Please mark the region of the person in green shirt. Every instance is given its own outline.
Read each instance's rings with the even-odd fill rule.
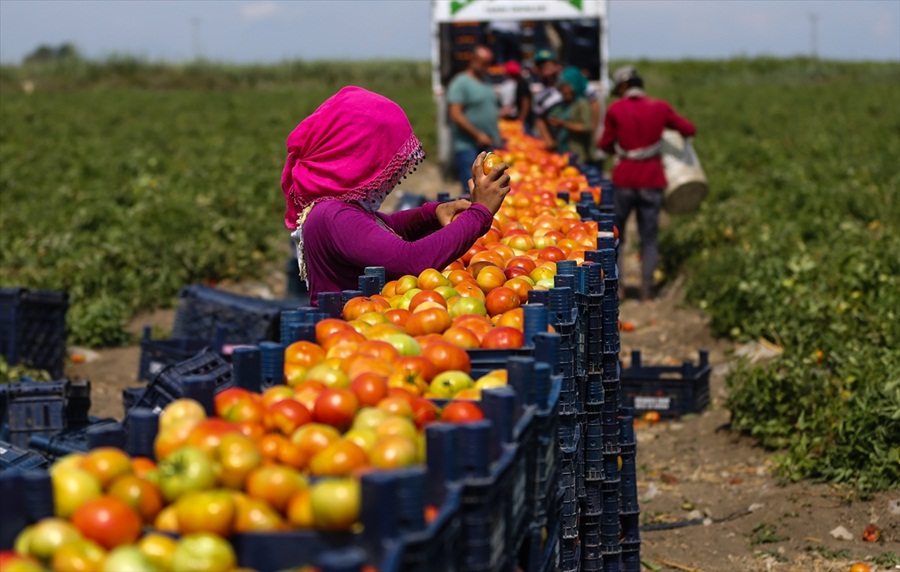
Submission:
[[[471,168],[479,153],[492,150],[501,145],[498,122],[500,106],[498,97],[485,75],[493,57],[491,50],[484,46],[477,46],[473,51],[467,69],[456,75],[449,84],[447,93],[448,113],[451,125],[451,137],[455,168],[465,194],[469,192],[468,182],[471,177]]]
[[[588,164],[594,161],[595,151],[593,113],[590,102],[585,96],[588,81],[577,67],[569,66],[562,73],[558,83],[558,87],[563,97],[563,101],[548,111],[546,120],[555,144],[555,151],[562,153],[571,153],[578,164]]]

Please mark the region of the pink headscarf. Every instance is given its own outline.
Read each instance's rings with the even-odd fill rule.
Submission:
[[[287,138],[288,157],[283,171],[281,184],[286,201],[285,225],[294,230],[305,210],[321,200],[356,201],[369,210],[375,211],[387,195],[425,156],[403,110],[389,99],[359,87],[347,86],[327,100],[312,114],[301,122]]]

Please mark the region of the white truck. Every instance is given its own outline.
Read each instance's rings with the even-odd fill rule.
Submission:
[[[451,78],[466,67],[466,59],[475,45],[484,44],[494,49],[496,65],[489,72],[493,80],[498,82],[502,79],[504,59],[515,58],[526,71],[533,66],[535,52],[540,49],[552,49],[563,65],[575,65],[589,72],[589,81],[598,92],[602,102],[609,93],[608,68],[608,0],[432,0],[432,82],[438,120],[437,130],[439,159],[446,173],[453,167],[446,99],[446,88]]]

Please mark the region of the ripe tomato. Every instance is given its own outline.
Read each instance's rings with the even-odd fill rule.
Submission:
[[[457,346],[467,349],[476,349],[480,347],[480,342],[476,334],[467,328],[460,326],[452,326],[444,332],[442,337],[449,342]]]
[[[524,324],[524,310],[520,307],[501,314],[495,325],[499,327],[506,326],[515,328],[519,330],[523,330]]]
[[[522,330],[513,327],[505,326],[496,327],[486,334],[480,346],[486,349],[498,349],[519,348],[523,346],[524,340],[524,336]]]
[[[486,296],[485,302],[488,313],[493,316],[518,308],[521,304],[521,300],[515,291],[505,286],[500,286],[492,289]]]
[[[413,411],[411,398],[396,396],[390,396],[380,400],[376,407],[390,415],[411,418],[413,417]]]
[[[142,532],[142,524],[140,516],[122,500],[109,496],[102,496],[86,502],[79,507],[72,516],[72,522],[81,532],[84,536],[96,542],[108,550],[120,545],[134,543]]]
[[[451,423],[467,423],[484,419],[484,414],[479,406],[469,401],[452,401],[444,407],[441,417],[443,421]]]
[[[439,271],[433,268],[429,268],[422,271],[417,278],[417,287],[424,291],[433,290],[440,286],[450,285],[449,280]]]
[[[385,378],[371,372],[363,372],[354,378],[350,385],[350,390],[354,392],[359,402],[360,406],[374,406],[387,395],[388,384]]]
[[[120,449],[113,447],[100,447],[90,451],[81,459],[80,468],[92,474],[104,489],[116,478],[122,475],[132,473],[132,468],[130,459],[126,453]]]
[[[414,313],[419,306],[425,302],[433,302],[446,308],[446,300],[440,293],[434,290],[422,290],[414,295],[410,301],[408,310]]]
[[[465,327],[474,333],[479,340],[479,344],[486,333],[492,329],[492,325],[490,319],[482,315],[463,315],[453,320],[452,326]]]
[[[487,266],[481,269],[476,275],[476,282],[484,292],[488,293],[494,289],[502,286],[507,281],[506,276],[502,268],[498,266]]]
[[[291,441],[299,446],[304,453],[310,458],[333,442],[340,438],[340,432],[332,426],[316,422],[312,422],[301,427],[291,435]]]
[[[406,323],[405,328],[406,333],[411,336],[419,336],[431,333],[441,334],[445,330],[451,325],[451,320],[449,312],[444,308],[433,307],[415,312],[411,315]],[[434,293],[438,296],[441,294]]]
[[[417,428],[421,430],[428,424],[436,421],[439,415],[439,410],[435,403],[428,399],[421,397],[415,397],[410,401],[413,412],[413,420]]]
[[[353,344],[357,346],[366,341],[365,336],[354,329],[353,326],[347,323],[347,329],[336,331],[330,334],[320,342],[322,348],[327,352],[336,346],[343,344]]]
[[[208,418],[198,423],[191,431],[186,440],[186,445],[195,447],[209,457],[221,441],[222,437],[226,434],[231,433],[240,433],[239,427],[235,424],[225,420],[217,418]]]
[[[396,359],[391,363],[395,372],[419,374],[427,384],[438,372],[433,362],[420,355],[418,356],[403,356]]]
[[[483,160],[483,169],[484,175],[490,174],[494,167],[501,164],[501,160],[499,156],[489,151]],[[473,176],[475,176],[474,167],[473,168]]]
[[[370,312],[382,312],[390,309],[390,304],[382,297],[373,297],[359,296],[348,300],[343,309],[342,317],[348,322],[356,319],[363,314]]]
[[[403,328],[411,314],[409,310],[398,308],[393,308],[385,312],[386,317],[389,319],[390,323]]]
[[[299,490],[307,487],[307,479],[296,469],[280,465],[260,466],[248,475],[245,485],[246,492],[250,497],[265,501],[278,511],[283,513],[291,496]]]
[[[327,318],[316,323],[315,330],[317,343],[322,344],[324,340],[332,334],[339,331],[346,331],[353,328],[344,320],[336,318]]]
[[[231,492],[221,489],[215,489],[206,491],[191,491],[178,498],[174,504],[180,532],[182,534],[188,534],[196,532],[209,532],[217,534],[223,537],[228,537],[231,533],[236,510],[234,498]]]
[[[340,477],[349,475],[358,469],[364,467],[368,462],[368,457],[366,453],[359,445],[348,439],[339,439],[317,454],[310,460],[309,467],[310,474],[314,476]]]
[[[357,352],[344,359],[341,367],[351,381],[363,373],[369,373],[382,378],[387,378],[394,370],[390,363],[396,356],[390,359],[385,359],[373,357]],[[388,345],[395,354],[399,355],[395,348],[386,342],[382,342]]]
[[[556,262],[557,261],[566,259],[566,254],[563,250],[556,246],[549,246],[542,249],[541,250],[538,256],[539,259],[544,260]]]
[[[479,284],[473,279],[467,279],[454,286],[460,297],[467,298],[475,298],[483,301],[485,298],[484,292]]]
[[[359,345],[357,351],[362,354],[379,359],[386,362],[390,362],[399,357],[399,353],[394,346],[389,343],[382,340],[367,340]]]
[[[162,508],[163,504],[162,494],[156,484],[132,474],[118,476],[110,485],[108,491],[109,496],[114,497],[124,502],[138,513],[144,523],[152,523],[156,516]]]
[[[462,348],[442,340],[431,344],[423,350],[422,356],[433,363],[438,373],[450,370],[458,370],[467,373],[471,373],[471,360],[467,352]]]
[[[374,447],[370,455],[372,466],[384,470],[394,470],[413,465],[418,462],[418,448],[415,440],[403,435],[391,435],[380,440]]]
[[[311,421],[312,417],[311,412],[301,403],[295,399],[286,399],[276,402],[267,408],[264,421],[266,429],[270,431],[278,431],[285,435],[290,435],[299,427]]]
[[[330,425],[343,431],[350,427],[354,416],[359,407],[359,402],[354,392],[349,389],[325,389],[316,400],[313,412],[313,420]]]

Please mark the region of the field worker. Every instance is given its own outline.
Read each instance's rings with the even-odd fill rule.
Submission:
[[[552,149],[555,144],[545,119],[548,111],[555,106],[561,104],[563,100],[557,85],[561,69],[554,53],[548,49],[540,49],[535,55],[535,64],[540,82],[538,89],[534,96],[532,106],[532,112],[534,116],[534,126],[533,135],[541,139],[547,148]]]
[[[641,301],[652,298],[653,275],[657,260],[657,242],[659,215],[663,198],[663,192],[667,184],[661,158],[662,136],[666,128],[678,130],[684,137],[694,136],[696,127],[686,119],[678,115],[667,102],[645,96],[642,79],[632,66],[623,66],[613,73],[613,94],[619,99],[610,105],[604,120],[604,128],[598,146],[606,153],[616,155],[617,160],[612,173],[612,182],[615,188],[614,204],[620,239],[618,266],[621,272],[624,260],[625,224],[632,211],[636,211],[639,232],[642,267]],[[620,286],[619,297],[624,298],[624,290]]]
[[[483,172],[483,154],[476,157],[469,169],[477,174],[468,181],[471,200],[459,200],[443,203],[427,203],[421,207],[388,215],[377,211],[385,198],[426,156],[402,109],[389,99],[361,88],[351,86],[343,88],[298,125],[287,138],[287,157],[281,182],[286,204],[285,222],[296,245],[300,277],[307,280],[311,305],[317,305],[318,293],[357,289],[359,277],[367,266],[384,266],[387,281],[407,274],[417,275],[427,268],[442,269],[465,253],[477,239],[490,229],[492,220],[509,190],[509,178],[505,164],[497,165],[487,176]]]
[[[498,88],[501,105],[500,115],[502,119],[519,120],[526,124],[530,123],[531,100],[532,96],[528,82],[523,75],[521,65],[515,61],[510,61],[503,65],[506,76]]]
[[[467,193],[472,164],[478,154],[501,146],[498,121],[499,117],[499,100],[485,74],[493,58],[491,50],[485,46],[478,45],[472,52],[467,69],[459,73],[450,81],[447,92],[448,114],[451,124],[451,137],[455,168],[462,187],[462,194]]]
[[[593,115],[590,103],[585,96],[588,81],[577,67],[571,66],[562,71],[558,85],[564,102],[548,110],[545,120],[549,128],[549,133],[557,152],[574,154],[576,163],[583,164],[592,163],[594,154]]]

